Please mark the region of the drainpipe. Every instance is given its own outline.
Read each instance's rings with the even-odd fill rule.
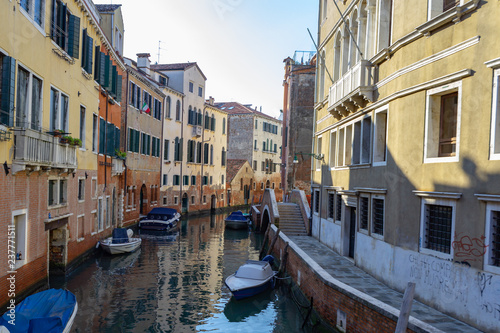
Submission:
[[[127,69],[126,72],[126,90],[125,94],[123,94],[125,97],[125,114],[124,135],[124,149],[125,153],[127,151],[128,133],[128,103],[129,97],[128,99],[129,87],[129,73]],[[127,178],[127,174],[128,168],[126,163],[126,159],[125,157],[124,164],[124,171],[125,173],[124,178],[124,182],[125,196],[127,192],[128,194]],[[122,216],[122,224],[123,222],[123,214]],[[123,99],[122,102],[123,104]]]
[[[182,174],[183,168],[183,148],[184,140],[183,142],[184,118],[184,96],[182,96],[181,115],[181,135],[179,151],[180,155],[180,177],[179,184],[180,188],[179,197],[181,200],[181,213],[182,211],[182,202],[183,198],[182,194],[183,188],[182,189],[183,181],[183,172]]]
[[[106,149],[107,139],[108,115],[109,95],[107,91],[105,91],[106,101],[106,120],[104,132],[105,132],[104,139],[104,145],[105,145],[103,153],[104,155],[104,173],[105,171],[104,180],[104,188],[103,192],[106,190],[107,186],[107,164],[106,166],[107,160],[107,154]]]

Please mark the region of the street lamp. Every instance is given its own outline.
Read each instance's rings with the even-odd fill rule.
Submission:
[[[300,154],[302,156],[306,155],[307,156],[311,156],[315,159],[320,160],[324,160],[324,154],[320,154],[306,153],[299,152],[295,154],[294,157],[293,163],[295,164],[299,163],[297,156],[297,154]]]

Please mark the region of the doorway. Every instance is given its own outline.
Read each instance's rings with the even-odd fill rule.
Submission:
[[[147,205],[147,193],[146,186],[143,184],[141,188],[140,195],[140,200],[139,204],[140,208],[140,214],[143,215],[145,214],[146,209],[145,205]]]
[[[348,256],[352,258],[354,258],[355,249],[355,245],[356,225],[356,208],[354,207],[349,207],[350,212],[349,229],[349,247]]]
[[[213,195],[211,197],[211,211],[214,212],[216,208],[216,197],[217,196]]]
[[[188,211],[188,207],[189,203],[188,201],[188,197],[187,193],[184,193],[182,197],[182,213],[187,213]]]

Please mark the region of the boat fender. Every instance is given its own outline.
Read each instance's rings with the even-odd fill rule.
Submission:
[[[100,246],[100,242],[98,241],[96,245],[96,249]]]
[[[267,255],[261,260],[263,261],[270,262],[268,263],[272,266],[274,262],[275,259],[274,258],[272,255]]]

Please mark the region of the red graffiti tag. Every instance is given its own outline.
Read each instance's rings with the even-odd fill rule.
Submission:
[[[459,258],[464,258],[464,261],[481,261],[480,257],[484,256],[485,253],[488,246],[484,243],[485,237],[483,234],[480,238],[472,238],[467,235],[461,237],[455,233],[455,240],[452,244],[455,254]]]

